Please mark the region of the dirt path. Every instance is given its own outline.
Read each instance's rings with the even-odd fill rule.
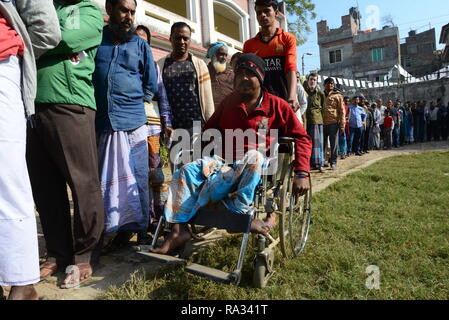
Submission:
[[[149,273],[153,273],[166,266],[156,262],[150,262],[139,257],[131,250],[126,249],[100,258],[100,265],[96,268],[93,279],[84,285],[80,289],[68,290],[58,289],[57,285],[63,280],[64,274],[60,273],[55,276],[39,283],[36,287],[40,295],[51,300],[92,300],[97,299],[110,285],[120,285],[129,279],[130,275],[139,269]],[[337,171],[328,171],[323,174],[312,174],[313,178],[314,192],[319,192],[351,173],[358,171],[371,165],[380,160],[394,156],[401,155],[407,155],[430,151],[449,151],[449,142],[419,144],[408,146],[390,151],[376,151],[361,157],[353,157],[339,162]],[[45,254],[45,248],[43,236],[38,218],[39,231],[40,255],[42,258]]]

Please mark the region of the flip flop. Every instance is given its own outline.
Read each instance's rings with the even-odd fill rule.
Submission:
[[[56,263],[47,261],[40,265],[40,270],[45,269],[52,271],[45,277],[41,278],[41,281],[46,279],[53,275],[58,269],[58,267]]]
[[[80,279],[81,275],[80,269],[87,269],[86,267],[92,268],[91,267],[91,265],[87,263],[81,263],[79,264],[69,266],[66,268],[66,272],[67,276],[65,280],[67,280],[70,276],[70,280],[65,285],[64,282],[61,286],[61,289],[79,289],[81,284],[91,279],[92,275],[87,278],[82,280]]]

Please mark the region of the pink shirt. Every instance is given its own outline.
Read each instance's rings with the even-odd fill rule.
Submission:
[[[12,55],[23,55],[24,51],[24,44],[21,38],[13,28],[12,28],[0,13],[0,61],[5,60]]]

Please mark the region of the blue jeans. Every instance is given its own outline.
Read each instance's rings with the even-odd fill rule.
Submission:
[[[330,164],[335,165],[337,164],[338,152],[339,130],[339,123],[334,123],[336,124],[324,125],[323,131],[324,135],[324,148],[326,151],[328,138],[330,140],[330,144],[331,148],[330,153],[331,153],[330,158]]]
[[[393,131],[393,141],[394,147],[399,147],[400,143],[400,127],[396,126],[395,127]]]
[[[350,128],[350,143],[348,147],[348,152],[351,153],[357,153],[361,151],[360,149],[361,147],[362,128]]]

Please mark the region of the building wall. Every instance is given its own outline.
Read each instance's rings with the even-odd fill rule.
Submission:
[[[353,69],[355,78],[367,78],[373,81],[377,75],[378,76],[386,75],[395,65],[400,63],[399,29],[395,28],[390,28],[361,35],[354,37],[353,54]],[[372,58],[372,49],[383,48],[383,61],[374,62]]]
[[[395,65],[400,63],[400,47],[399,32],[398,28],[388,28],[381,30],[377,30],[360,31],[360,19],[356,14],[352,13],[342,17],[342,27],[335,29],[329,29],[327,25],[327,21],[322,21],[317,24],[318,32],[318,43],[320,47],[321,69],[320,73],[327,75],[352,79],[360,79],[364,78],[373,81],[379,76],[385,76]],[[336,50],[342,50],[342,62],[330,63],[329,53]],[[373,62],[371,50],[376,48],[383,48],[383,60],[378,62]]]
[[[168,53],[172,49],[168,39],[171,26],[174,22],[183,21],[189,24],[192,28],[192,53],[200,57],[204,58],[209,44],[218,40],[226,42],[229,46],[231,55],[243,49],[243,42],[254,36],[258,31],[258,26],[253,9],[255,0],[141,0],[137,0],[137,4],[136,23],[145,25],[149,28],[153,35],[152,45],[154,49],[155,56],[160,54],[161,51]],[[219,3],[226,6],[237,14],[236,18],[229,21],[219,16],[217,20],[215,18],[214,3]],[[98,5],[105,15],[105,21],[107,21],[105,9],[105,0],[91,0]],[[282,16],[281,23],[286,25],[286,18]],[[223,32],[217,32],[218,29]],[[238,33],[236,28],[238,25]]]
[[[436,46],[436,37],[435,28],[418,34],[410,32],[404,44],[401,44],[402,64],[405,69],[415,77],[421,77],[432,73],[442,68],[442,64],[439,56],[435,54]]]
[[[231,0],[235,3],[247,13],[249,12],[248,0]],[[253,9],[252,7],[251,9]]]
[[[388,87],[367,89],[363,89],[359,90],[370,100],[374,100],[378,97],[382,98],[384,102],[390,99],[399,99],[404,102],[408,101],[412,101],[424,100],[429,102],[432,101],[436,102],[438,98],[443,98],[445,104],[449,103],[449,78],[418,83],[405,84],[401,85]]]

